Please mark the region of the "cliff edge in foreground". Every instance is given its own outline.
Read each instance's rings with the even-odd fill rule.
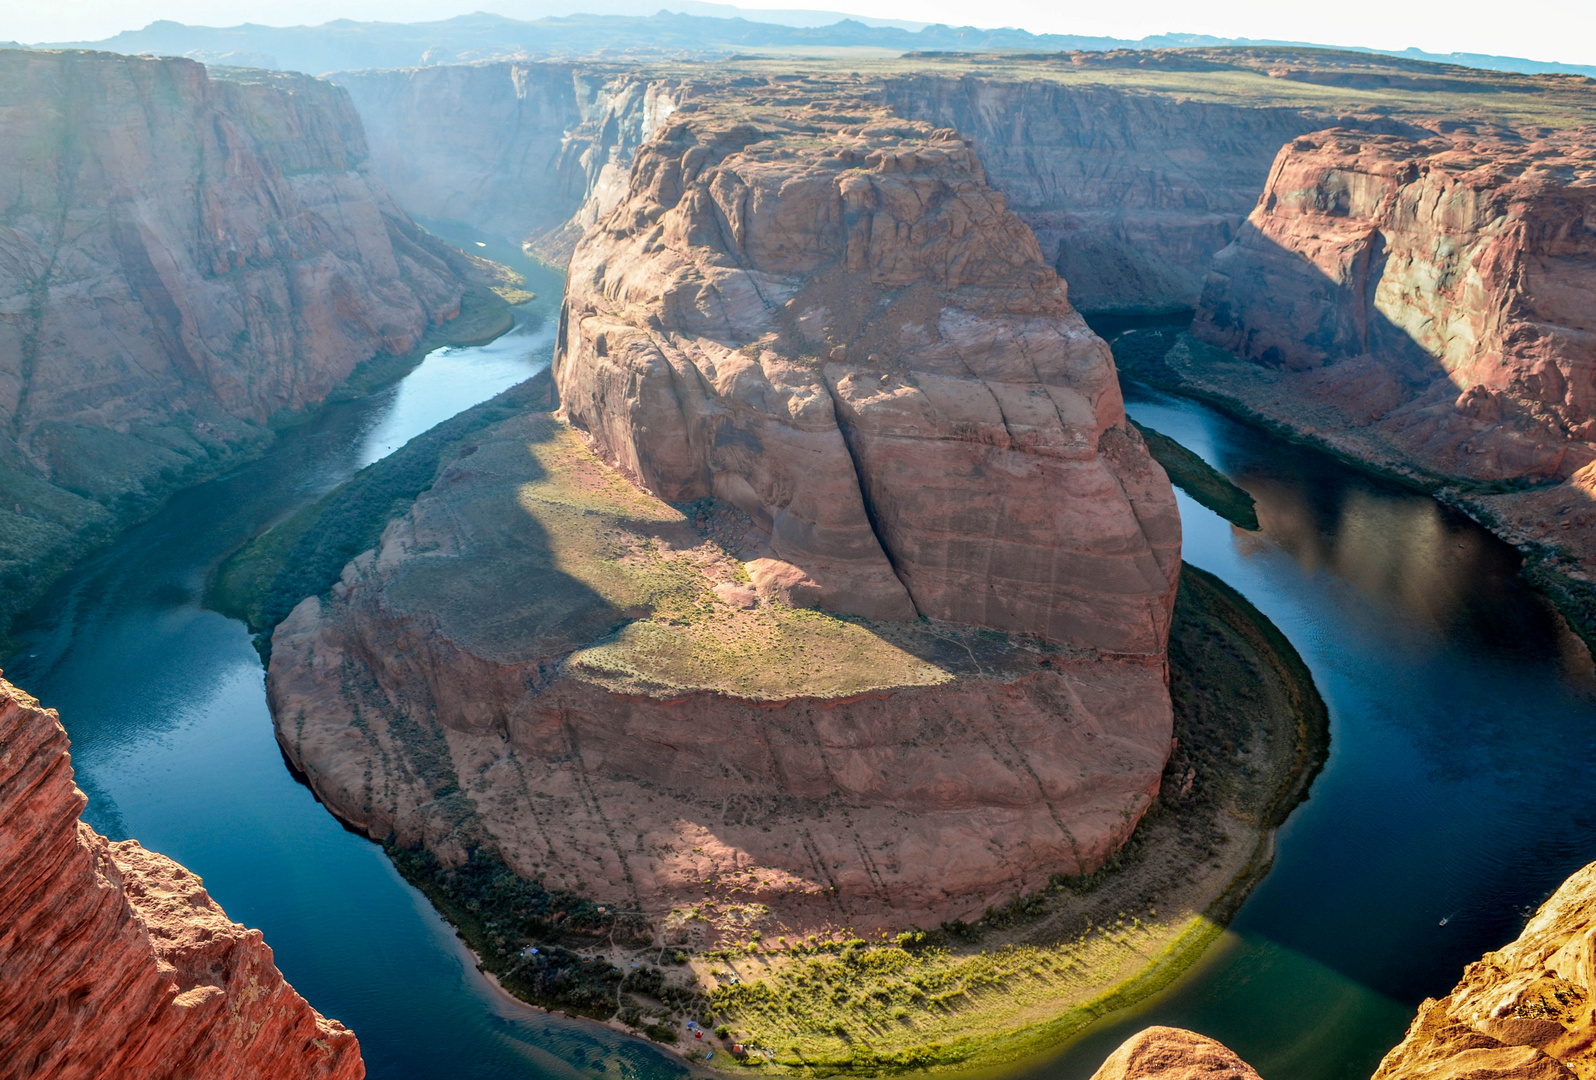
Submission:
[[[357,1080],[366,1074],[355,1035],[318,1014],[285,982],[259,932],[232,922],[186,868],[131,841],[112,843],[77,819],[87,800],[74,783],[66,733],[52,711],[0,678],[0,912],[0,1080],[88,1080],[113,1076],[169,1080],[222,1076],[266,1080]]]

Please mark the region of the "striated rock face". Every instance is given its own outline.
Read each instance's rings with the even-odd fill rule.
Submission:
[[[111,843],[77,819],[87,799],[73,783],[65,732],[52,711],[0,679],[0,910],[6,912],[0,942],[0,1078],[68,1080],[117,1076],[149,1078],[233,1077],[278,1080],[358,1080],[365,1072],[355,1036],[339,1023],[320,1016],[283,980],[260,933],[232,922],[207,895],[198,878],[176,863],[131,841]]]
[[[1186,1030],[1162,1026],[1147,1028],[1128,1039],[1110,1056],[1093,1076],[1092,1080],[1259,1080],[1258,1074],[1229,1049],[1216,1041]]]
[[[1234,243],[1215,258],[1194,329],[1198,336],[1257,363],[1288,372],[1276,389],[1283,408],[1319,403],[1337,410],[1329,425],[1355,431],[1421,471],[1482,481],[1524,478],[1566,479],[1596,458],[1596,320],[1587,298],[1596,286],[1596,160],[1578,132],[1534,142],[1507,136],[1415,140],[1331,130],[1297,138],[1280,151],[1261,199]]]
[[[668,941],[769,930],[902,927],[970,916],[1057,873],[1091,871],[1125,840],[1157,791],[1172,729],[1164,653],[1179,562],[1179,526],[1169,482],[1125,420],[1110,356],[1067,303],[1064,287],[958,136],[883,114],[860,126],[697,98],[637,152],[625,198],[577,245],[556,352],[561,417],[522,412],[451,452],[431,489],[349,568],[330,597],[304,600],[274,633],[268,685],[280,743],[336,813],[376,837],[427,846],[449,864],[485,844],[522,875],[643,913]]]
[[[0,54],[0,273],[0,570],[38,567],[85,530],[104,526],[125,501],[138,502],[265,440],[270,417],[319,402],[364,359],[409,351],[429,325],[457,315],[464,285],[442,247],[416,229],[369,170],[360,122],[343,90],[303,76],[241,71],[218,77],[192,61],[13,49]]]
[[[526,240],[540,256],[563,265],[576,239],[625,192],[632,152],[666,120],[682,90],[680,80],[647,76],[598,64],[516,62],[333,73],[330,78],[348,91],[365,124],[372,148],[372,164],[404,208],[425,218],[464,223],[491,234]]]
[[[974,142],[991,184],[1005,194],[1008,206],[1035,232],[1044,255],[1069,283],[1073,304],[1086,310],[1161,311],[1196,305],[1212,255],[1228,245],[1254,205],[1281,144],[1326,124],[1323,115],[1307,109],[1221,103],[1038,80],[921,75],[885,81],[883,96],[901,116],[956,128]]]
[[[891,620],[922,615],[1120,652],[1157,655],[1165,644],[1178,564],[1179,525],[1168,482],[1127,425],[1108,349],[1067,303],[1065,285],[1043,260],[1030,232],[986,183],[976,156],[953,131],[883,118],[861,127],[795,122],[778,137],[710,111],[669,129],[638,152],[627,199],[582,240],[573,258],[555,363],[565,417],[590,435],[599,453],[644,487],[673,502],[716,496],[739,507],[769,534],[768,551],[749,561],[758,587],[790,603]]]

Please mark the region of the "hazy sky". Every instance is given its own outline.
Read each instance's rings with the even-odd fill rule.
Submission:
[[[984,26],[1018,26],[1032,31],[1137,37],[1164,32],[1190,32],[1400,49],[1413,45],[1433,52],[1481,52],[1596,65],[1596,0],[1445,0],[1404,4],[1390,0],[1341,0],[1333,4],[1308,4],[1292,0],[988,0],[976,4],[946,0],[848,0],[837,4],[796,0],[740,0],[742,7],[835,8],[880,17]],[[482,10],[529,18],[564,10],[627,10],[641,13],[672,5],[668,0],[239,0],[0,0],[0,39],[27,42],[97,39],[162,18],[219,27],[250,21],[275,25],[314,24],[338,18],[414,21]]]

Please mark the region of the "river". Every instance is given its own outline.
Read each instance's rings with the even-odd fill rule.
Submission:
[[[1596,854],[1596,712],[1590,657],[1546,604],[1521,583],[1514,551],[1432,500],[1371,480],[1311,451],[1290,446],[1189,402],[1127,388],[1132,415],[1189,446],[1257,497],[1262,533],[1242,533],[1181,495],[1188,560],[1225,578],[1275,621],[1303,654],[1331,708],[1332,753],[1309,798],[1281,830],[1278,861],[1216,947],[1170,990],[1018,1071],[1037,1080],[1086,1078],[1125,1034],[1155,1021],[1192,1027],[1226,1041],[1271,1080],[1365,1080],[1425,996],[1446,993],[1466,963],[1517,934],[1525,911]],[[262,459],[185,493],[58,584],[18,631],[23,649],[4,664],[8,677],[63,713],[91,825],[115,838],[131,836],[192,868],[233,918],[263,930],[286,977],[319,1009],[356,1030],[373,1080],[604,1076],[665,1080],[687,1070],[658,1049],[589,1024],[537,1014],[503,998],[476,971],[453,933],[372,843],[342,829],[290,775],[273,739],[261,668],[244,627],[200,606],[208,571],[243,540],[427,428],[541,369],[548,362],[561,282],[498,244],[454,231],[449,238],[527,271],[541,298],[519,309],[517,329],[485,348],[439,350],[400,383],[360,401],[330,407],[285,434]]]

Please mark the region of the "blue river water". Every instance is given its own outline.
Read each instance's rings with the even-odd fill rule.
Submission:
[[[1148,1023],[1178,1023],[1226,1040],[1271,1080],[1362,1080],[1401,1034],[1421,998],[1446,992],[1465,963],[1516,935],[1525,911],[1596,854],[1596,708],[1590,657],[1547,604],[1522,584],[1514,552],[1433,500],[1385,485],[1185,401],[1129,389],[1131,414],[1195,450],[1258,498],[1262,532],[1243,533],[1181,496],[1188,560],[1227,579],[1275,621],[1304,655],[1332,711],[1332,753],[1308,800],[1281,830],[1277,862],[1218,945],[1170,990],[1015,1071],[1030,1078],[1086,1078],[1125,1035]],[[344,830],[287,771],[272,735],[261,666],[244,627],[200,606],[207,573],[236,545],[434,424],[542,369],[551,352],[560,281],[485,238],[452,238],[526,270],[543,296],[520,309],[517,329],[485,348],[438,350],[402,382],[360,401],[332,406],[284,434],[264,458],[187,492],[59,583],[24,625],[5,674],[63,714],[91,824],[113,837],[132,836],[195,870],[233,918],[263,930],[286,977],[319,1009],[357,1031],[373,1080],[607,1076],[652,1080],[685,1075],[685,1066],[652,1046],[589,1024],[545,1016],[504,998],[475,969],[454,934],[369,841]]]

